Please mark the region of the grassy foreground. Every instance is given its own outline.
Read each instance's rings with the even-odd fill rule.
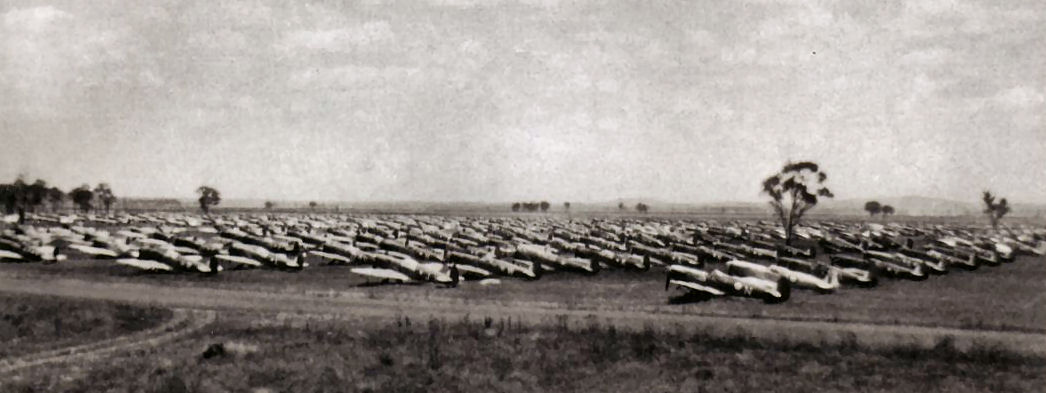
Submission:
[[[178,343],[94,365],[77,378],[59,377],[53,372],[6,386],[6,392],[58,391],[177,392],[265,391],[324,392],[359,391],[429,392],[472,391],[537,392],[543,391],[658,392],[712,392],[787,391],[1020,392],[1037,391],[1046,385],[1046,359],[1017,357],[985,347],[960,353],[945,339],[933,350],[868,350],[849,344],[828,347],[787,344],[769,344],[748,340],[741,331],[736,337],[717,338],[684,329],[629,332],[598,324],[575,330],[566,326],[530,327],[506,320],[412,321],[404,318],[391,322],[303,322],[292,324],[261,324],[252,316],[224,317],[204,334],[198,334]]]
[[[0,294],[0,358],[6,358],[39,351],[58,348],[120,336],[153,327],[170,317],[170,311],[160,308],[143,307],[104,302],[33,296]]]

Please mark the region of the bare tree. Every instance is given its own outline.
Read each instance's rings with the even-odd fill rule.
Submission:
[[[109,214],[111,209],[112,204],[117,200],[113,192],[110,187],[107,183],[100,183],[94,190],[95,197],[101,202],[105,209],[106,214]]]
[[[993,229],[997,229],[999,220],[1011,211],[1006,198],[1002,198],[997,202],[995,201],[996,196],[992,195],[990,191],[985,190],[982,196],[982,200],[985,204],[985,208],[984,212],[988,217],[993,228]]]
[[[810,162],[787,163],[780,172],[767,178],[763,182],[763,192],[769,195],[772,199],[770,203],[784,228],[786,244],[790,244],[794,228],[799,222],[804,214],[816,205],[819,197],[826,197],[830,198],[834,196],[829,189],[824,186],[827,176],[816,163]]]

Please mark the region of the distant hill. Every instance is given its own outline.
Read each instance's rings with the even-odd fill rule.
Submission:
[[[902,197],[890,197],[859,199],[829,200],[819,205],[817,209],[823,212],[830,212],[834,214],[846,214],[865,213],[864,204],[868,201],[874,200],[886,205],[894,207],[897,215],[922,216],[977,216],[982,214],[983,207],[980,201],[958,201],[946,199],[917,196],[904,196]],[[1019,217],[1041,217],[1046,216],[1046,204],[1020,203],[1014,203],[1011,207],[1010,216]]]
[[[980,209],[976,204],[945,199],[916,196],[905,196],[901,197],[890,197],[859,199],[825,200],[816,209],[837,214],[867,214],[864,209],[865,203],[872,200],[878,201],[881,205],[889,205],[894,207],[896,215],[923,216],[965,216],[979,214]]]
[[[179,211],[186,210],[182,202],[177,199],[171,198],[129,198],[118,198],[116,206],[120,209],[132,211]]]

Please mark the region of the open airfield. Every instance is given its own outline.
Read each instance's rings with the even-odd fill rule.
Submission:
[[[245,0],[154,2],[0,0],[0,333],[0,392],[575,392],[1046,392],[1046,72],[1046,1],[581,1],[534,0],[300,1]]]
[[[0,333],[10,345],[0,363],[0,375],[5,391],[217,391],[263,389],[274,391],[447,391],[464,390],[537,391],[694,390],[749,391],[756,388],[826,390],[1030,391],[1046,383],[1046,258],[1025,252],[1006,262],[984,263],[975,270],[955,269],[917,279],[881,276],[875,286],[840,285],[828,292],[794,288],[786,300],[769,302],[740,292],[725,296],[697,296],[665,283],[671,277],[672,261],[656,259],[646,268],[604,265],[598,271],[547,270],[537,278],[464,279],[454,286],[420,280],[397,284],[352,271],[359,265],[330,259],[323,244],[312,244],[301,268],[262,265],[246,269],[226,262],[218,275],[185,270],[158,272],[77,251],[77,237],[55,235],[54,240],[66,257],[59,261],[0,264],[0,287],[5,305]],[[306,222],[309,215],[247,213],[219,219],[240,220],[244,234],[210,230],[204,219],[180,225],[139,222],[85,222],[67,227],[102,240],[99,229],[115,237],[150,232],[149,239],[192,237],[230,244],[267,238],[287,241],[295,232],[275,227],[255,232],[260,222]],[[403,216],[313,217],[341,224],[299,235],[301,239],[341,228],[349,231],[325,240],[336,244],[352,233],[357,248],[374,241],[377,250],[395,246],[399,234],[383,232],[403,222],[458,220],[471,226],[494,218]],[[773,233],[764,222],[734,221],[723,223],[673,223],[673,230],[689,235],[664,242],[701,243],[725,252],[744,242],[726,243],[733,228],[745,228],[747,239]],[[555,239],[581,233],[564,220],[542,216],[510,219],[510,223],[558,234],[554,237],[484,233],[492,244],[503,238],[521,244],[545,240],[560,258],[569,255]],[[937,225],[916,233],[920,249],[940,238],[977,232]],[[664,219],[614,218],[605,221],[637,232]],[[818,251],[810,260],[831,263],[824,247],[810,238],[796,245]],[[705,271],[731,268],[706,256],[697,258]],[[819,227],[842,232],[865,224],[846,222]],[[485,239],[463,229],[462,246]],[[900,236],[903,226],[873,227],[886,233]],[[645,252],[636,244],[617,255]],[[703,233],[711,238],[690,238],[690,232]],[[49,227],[44,216],[34,225]],[[142,251],[157,244],[141,243]]]

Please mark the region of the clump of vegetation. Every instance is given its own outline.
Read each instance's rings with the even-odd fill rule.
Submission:
[[[550,202],[544,201],[539,202],[514,202],[511,206],[511,210],[514,212],[518,212],[522,211],[527,212],[536,212],[540,210],[542,212],[546,212],[551,206]],[[569,210],[569,202],[564,206]]]
[[[131,306],[113,303],[31,296],[16,296],[0,295],[0,342],[4,343],[0,348],[0,358],[11,357],[34,352],[90,342],[123,335],[157,326],[163,321],[171,317],[170,311],[159,308]]]

